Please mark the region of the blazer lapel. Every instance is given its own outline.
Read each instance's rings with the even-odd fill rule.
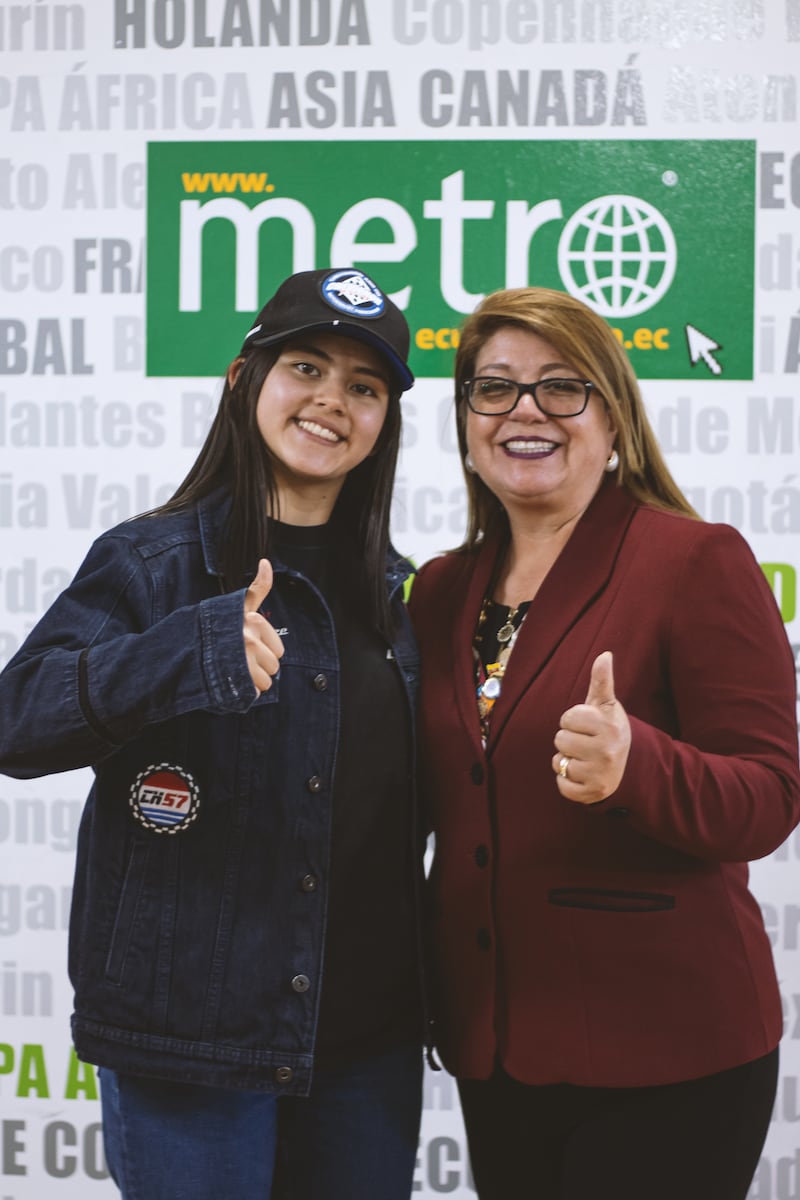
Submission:
[[[532,684],[564,638],[608,583],[620,548],[637,505],[632,498],[612,481],[608,479],[584,514],[542,584],[529,609],[512,654],[503,682],[502,692],[493,711],[488,748],[492,749],[520,698]]]
[[[482,545],[474,560],[469,574],[461,573],[456,577],[455,587],[463,592],[460,600],[457,596],[454,607],[458,615],[451,630],[452,644],[451,660],[454,665],[454,683],[457,705],[462,719],[478,751],[483,753],[477,704],[473,649],[474,636],[483,600],[491,579],[499,548],[499,538],[494,538]]]

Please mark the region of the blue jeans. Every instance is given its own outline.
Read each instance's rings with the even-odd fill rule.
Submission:
[[[421,1109],[422,1051],[414,1045],[316,1074],[308,1097],[288,1097],[167,1082],[100,1070],[105,1147],[110,1172],[125,1200],[377,1200],[409,1200],[415,1166]]]

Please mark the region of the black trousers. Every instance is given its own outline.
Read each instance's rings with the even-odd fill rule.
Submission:
[[[460,1080],[459,1087],[475,1183],[480,1200],[745,1200],[768,1130],[777,1087],[778,1049],[763,1058],[720,1073],[687,1082],[644,1088],[587,1088],[564,1084],[532,1086],[517,1082],[498,1067],[488,1081]]]

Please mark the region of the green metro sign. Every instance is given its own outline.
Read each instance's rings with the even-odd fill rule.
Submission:
[[[566,290],[603,315],[627,349],[640,378],[749,379],[753,369],[755,143],[749,140],[561,141],[491,141],[153,142],[148,148],[147,372],[151,375],[220,376],[238,348],[254,314],[287,274],[316,267],[359,266],[403,307],[412,331],[411,367],[417,376],[450,376],[459,326],[483,294],[500,288],[533,285]]]

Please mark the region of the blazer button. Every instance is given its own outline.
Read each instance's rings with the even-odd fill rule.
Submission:
[[[320,692],[327,690],[328,682],[326,675],[323,673],[318,673],[313,680],[313,685],[316,690]]]
[[[318,879],[312,874],[306,874],[301,881],[301,888],[303,892],[310,893],[316,891],[318,884]]]
[[[477,785],[483,784],[485,776],[484,768],[481,763],[474,763],[470,770],[470,775],[473,783]]]
[[[489,859],[489,855],[488,846],[481,844],[476,848],[474,856],[476,864],[479,868],[484,868],[488,865]]]
[[[306,975],[300,974],[292,979],[291,984],[294,991],[299,993],[303,993],[309,990],[310,986],[310,980]]]
[[[483,950],[488,951],[491,946],[491,936],[488,930],[484,928],[480,928],[477,932],[476,938],[478,946]]]
[[[307,789],[312,793],[319,793],[322,789],[322,781],[320,777],[316,775],[314,775],[307,780]]]
[[[287,1083],[291,1081],[293,1077],[293,1071],[290,1067],[282,1066],[275,1069],[274,1076],[277,1083]]]

